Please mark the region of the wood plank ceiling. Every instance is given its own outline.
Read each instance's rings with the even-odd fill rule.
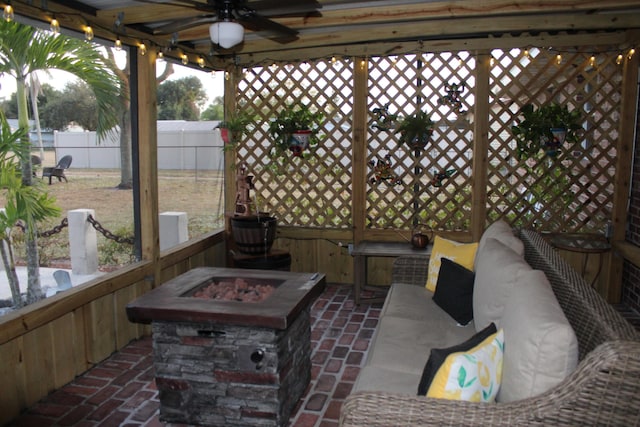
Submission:
[[[480,47],[494,38],[566,32],[573,34],[588,31],[610,32],[616,30],[640,28],[640,0],[429,0],[425,1],[409,0],[309,0],[293,2],[289,0],[243,0],[247,7],[257,9],[260,14],[298,32],[297,40],[282,44],[265,37],[263,33],[246,28],[244,42],[228,50],[212,45],[209,36],[209,25],[216,15],[211,9],[207,10],[207,0],[10,0],[16,15],[33,19],[47,25],[53,17],[60,21],[61,27],[82,32],[86,25],[91,25],[96,37],[113,41],[117,38],[130,45],[144,44],[162,51],[169,57],[179,58],[185,53],[194,65],[197,57],[202,57],[207,68],[223,69],[232,64],[246,65],[266,61],[288,61],[334,55],[372,55],[403,50],[403,43],[424,43],[428,49],[441,50],[447,47],[447,41],[455,40],[469,43],[469,48]],[[283,12],[301,4],[317,4],[319,12],[305,16],[281,16]],[[185,19],[203,19],[201,24],[169,33],[160,29]],[[9,0],[0,1],[4,8]]]

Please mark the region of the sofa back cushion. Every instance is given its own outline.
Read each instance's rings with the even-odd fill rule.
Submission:
[[[527,264],[523,257],[496,239],[490,238],[484,242],[482,250],[477,252],[473,299],[473,310],[475,327],[478,332],[492,322],[497,323],[502,316],[506,302],[513,288],[517,284],[519,273],[528,271],[532,268]]]
[[[498,402],[510,402],[531,397],[547,391],[559,383],[576,368],[578,357],[578,342],[575,334],[563,312],[544,273],[536,269],[519,273],[519,284],[513,288],[507,301],[502,318],[498,321],[498,326],[504,330],[505,338],[505,345],[503,365],[503,379],[497,398]]]
[[[478,244],[478,252],[480,252],[488,239],[496,239],[508,247],[521,256],[524,256],[524,244],[514,233],[512,227],[502,220],[498,220],[493,223],[484,231]],[[474,270],[476,266],[474,263]]]

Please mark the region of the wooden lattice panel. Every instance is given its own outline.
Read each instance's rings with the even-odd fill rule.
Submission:
[[[487,219],[506,218],[512,225],[551,231],[600,231],[611,217],[621,94],[622,66],[616,62],[616,54],[604,48],[581,47],[578,51],[566,51],[558,58],[558,51],[538,48],[493,50],[489,82],[490,98],[475,106],[476,59],[467,51],[412,54],[367,58],[363,64],[368,67],[368,123],[366,137],[366,228],[410,230],[417,223],[425,223],[437,230],[470,230],[472,190],[480,195],[484,189],[472,188],[472,168],[474,140],[472,111],[488,111]],[[256,126],[238,147],[237,162],[246,162],[255,179],[258,209],[276,214],[281,224],[312,227],[351,228],[353,224],[351,209],[353,186],[352,178],[353,64],[349,58],[289,64],[278,64],[246,70],[238,86],[238,105],[257,114]],[[580,144],[564,148],[554,160],[542,153],[525,161],[517,157],[516,143],[511,131],[519,109],[528,102],[538,106],[555,101],[582,112],[584,120],[584,136]],[[268,124],[283,106],[298,102],[326,114],[321,143],[300,159],[290,155],[274,156],[274,145],[268,133]],[[374,109],[384,107],[392,114],[405,115],[420,109],[431,113],[436,125],[430,144],[418,152],[400,144],[395,131],[376,128]],[[388,160],[398,184],[388,180],[376,181],[374,165]],[[460,108],[442,101],[453,83],[466,86],[460,94]],[[448,169],[456,171],[439,186],[433,185],[433,176]]]
[[[280,224],[315,227],[346,228],[351,227],[351,135],[353,78],[351,64],[345,61],[333,61],[329,60],[295,64],[283,64],[247,69],[239,84],[238,99],[239,108],[254,112],[257,117],[255,128],[238,147],[237,161],[246,163],[254,177],[258,208],[276,215]],[[322,111],[325,117],[321,132],[322,139],[318,145],[306,151],[303,158],[294,157],[290,152],[278,155],[268,131],[269,123],[284,106],[297,103],[307,105],[314,111]]]
[[[435,229],[464,230],[469,228],[471,212],[471,172],[473,137],[468,112],[474,104],[473,94],[475,83],[473,72],[475,61],[468,52],[446,53],[370,58],[369,63],[369,89],[368,104],[370,113],[377,108],[387,108],[389,113],[402,117],[420,110],[430,113],[436,125],[431,141],[423,150],[414,150],[398,142],[398,136],[393,129],[386,131],[376,127],[375,116],[370,114],[367,158],[369,182],[367,194],[367,228],[412,228],[416,223],[425,224]],[[386,159],[391,162],[393,171],[398,180],[397,185],[388,180],[375,180],[375,170],[373,166]],[[458,112],[454,106],[443,103],[447,85],[465,85],[460,97],[462,104]],[[434,186],[436,175],[449,170],[455,171],[452,177],[442,180],[442,186]]]
[[[616,63],[616,55],[609,53],[594,54],[584,47],[578,52],[561,52],[544,49],[531,48],[527,51],[519,49],[492,51],[490,115],[488,189],[488,218],[506,217],[514,226],[535,227],[547,231],[601,231],[611,216],[614,168],[617,153],[614,145],[618,137],[618,115],[621,95],[622,66]],[[517,158],[515,141],[510,129],[517,119],[517,112],[525,104],[530,103],[539,106],[551,102],[557,102],[582,112],[584,135],[582,142],[571,147],[566,144],[555,159],[542,153],[525,161]]]

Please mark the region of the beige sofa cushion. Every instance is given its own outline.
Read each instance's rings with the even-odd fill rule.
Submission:
[[[575,334],[558,303],[549,283],[543,272],[535,270],[520,273],[518,286],[514,287],[508,300],[502,317],[496,325],[504,329],[505,343],[503,366],[503,380],[497,398],[498,402],[508,402],[528,398],[547,391],[559,383],[576,368],[578,357],[578,342]]]
[[[532,268],[527,264],[523,257],[496,239],[488,238],[484,243],[482,250],[478,251],[474,285],[473,302],[474,321],[476,330],[480,331],[492,322],[497,323],[502,316],[506,302],[518,280],[519,273],[528,271]]]
[[[425,364],[429,357],[431,348],[445,348],[465,341],[476,333],[473,322],[465,327],[457,326],[456,321],[452,318],[433,301],[433,293],[420,286],[398,283],[394,283],[389,290],[370,348],[365,368],[360,373],[354,390],[382,390],[402,392],[415,395]]]
[[[524,244],[518,237],[514,235],[513,229],[503,220],[498,220],[493,223],[484,231],[478,244],[478,254],[482,249],[488,239],[496,239],[508,247],[521,256],[524,256]],[[474,270],[477,265],[477,259],[474,265]]]

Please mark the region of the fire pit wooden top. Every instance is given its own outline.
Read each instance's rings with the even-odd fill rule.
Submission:
[[[323,291],[326,282],[324,273],[301,273],[273,270],[259,270],[201,267],[191,270],[169,281],[128,304],[126,310],[129,320],[138,323],[150,323],[154,321],[190,322],[201,323],[220,323],[264,327],[279,329],[286,329],[304,308]],[[193,292],[214,280],[232,280],[241,278],[251,281],[263,280],[267,283],[277,286],[272,294],[263,301],[254,303],[236,301],[193,298]]]

